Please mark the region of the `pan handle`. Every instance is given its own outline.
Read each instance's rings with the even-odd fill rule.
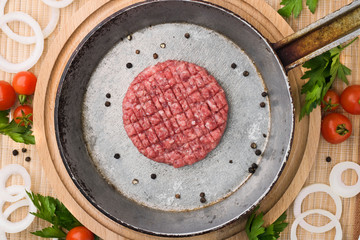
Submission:
[[[360,0],[355,0],[352,3],[319,20],[299,31],[273,44],[273,46],[287,72],[288,71],[297,66],[343,43],[360,35]]]

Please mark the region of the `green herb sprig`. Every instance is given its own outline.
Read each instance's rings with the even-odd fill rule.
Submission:
[[[283,16],[285,17],[289,17],[293,14],[295,18],[297,18],[301,12],[303,8],[303,4],[302,0],[282,0],[281,5],[285,5],[280,9],[279,8],[278,13]],[[314,13],[316,9],[318,4],[318,0],[307,0],[306,3],[306,4],[312,13]]]
[[[16,142],[28,144],[35,144],[35,138],[32,134],[31,126],[30,125],[24,126],[20,126],[22,125],[16,123],[13,119],[10,123],[9,120],[9,110],[5,110],[7,111],[0,111],[0,134],[6,135],[8,136]]]
[[[31,232],[34,235],[46,238],[65,238],[66,234],[63,229],[70,230],[75,227],[82,226],[81,224],[68,210],[58,199],[48,196],[43,196],[39,194],[35,194],[30,192],[26,192],[36,208],[37,208],[38,212],[32,214],[39,218],[40,218],[52,224],[52,226],[43,229],[39,231]]]
[[[40,194],[35,194],[31,192],[27,192],[27,194],[37,209],[37,212],[31,213],[37,217],[42,219],[52,224],[52,226],[43,229],[35,232],[30,232],[34,235],[45,238],[57,238],[61,240],[65,239],[67,232],[74,228],[74,227],[83,226],[58,199],[50,196],[44,196]],[[101,239],[95,235],[95,240]]]
[[[351,70],[340,62],[340,54],[343,50],[357,39],[357,37],[348,44],[344,46],[338,46],[310,60],[303,64],[303,67],[310,69],[302,76],[302,79],[310,79],[307,83],[302,86],[301,93],[306,95],[305,99],[305,103],[301,110],[300,116],[300,120],[306,115],[310,114],[317,106],[321,104],[323,98],[332,85],[335,79],[338,78],[347,84],[349,83],[346,76],[351,74]]]
[[[263,213],[261,212],[260,214],[256,215],[256,211],[258,210],[259,206],[258,206],[250,216],[246,224],[245,230],[249,240],[275,240],[279,238],[280,237],[280,233],[286,228],[288,224],[285,220],[287,216],[285,212],[273,223],[267,227],[263,227],[264,222],[263,217]]]

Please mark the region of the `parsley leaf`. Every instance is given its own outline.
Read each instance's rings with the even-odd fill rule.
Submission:
[[[40,231],[30,232],[34,235],[45,238],[64,238],[66,237],[66,233],[65,233],[59,228],[55,226],[50,227],[46,228],[45,228]]]
[[[309,8],[309,10],[313,13],[315,12],[318,2],[318,0],[307,0],[306,3],[306,4]]]
[[[27,192],[29,197],[39,212],[32,213],[32,214],[42,219],[47,221],[53,225],[52,227],[43,229],[44,230],[34,232],[33,234],[39,236],[45,237],[48,234],[56,234],[61,238],[65,236],[60,236],[61,232],[66,236],[65,232],[61,229],[64,228],[70,230],[75,227],[83,225],[68,211],[68,210],[58,199],[48,196],[44,196],[37,194]],[[50,237],[56,237],[55,235]]]
[[[13,119],[9,124],[9,119],[8,114],[9,116],[9,110],[5,110],[7,111],[0,111],[0,134],[6,135],[8,136],[16,142],[28,144],[35,144],[35,139],[33,135],[32,136],[31,126],[24,126],[18,125]]]
[[[282,0],[280,4],[285,6],[278,10],[278,12],[279,14],[285,17],[290,17],[292,13],[296,19],[297,18],[301,12],[303,8],[302,3],[303,5],[302,0]],[[314,13],[318,4],[318,0],[307,0],[306,3],[312,13]]]
[[[298,16],[302,10],[302,0],[282,0],[280,4],[285,6],[278,10],[278,12],[279,14],[285,17],[290,17],[293,12],[295,18],[298,17]]]
[[[280,237],[280,233],[287,227],[288,223],[284,222],[286,218],[286,214],[285,212],[272,224],[267,227],[266,228],[262,226],[264,222],[263,219],[263,215],[262,211],[259,215],[256,215],[256,211],[257,211],[259,207],[260,206],[256,207],[254,211],[249,218],[246,224],[245,230],[249,239],[250,240],[275,240],[279,238]]]
[[[306,115],[311,114],[309,113],[319,105],[320,105],[326,93],[331,87],[336,78],[340,79],[347,84],[349,83],[346,76],[351,74],[351,70],[342,64],[340,62],[340,54],[343,50],[357,39],[356,38],[348,44],[344,46],[339,46],[332,49],[310,60],[303,64],[303,67],[310,69],[303,75],[301,79],[310,79],[307,83],[302,86],[301,93],[306,95],[305,98],[305,103],[301,110],[300,115],[300,120]]]
[[[8,114],[9,114],[9,110],[5,111],[0,111],[0,129],[6,127],[8,125],[9,121]]]

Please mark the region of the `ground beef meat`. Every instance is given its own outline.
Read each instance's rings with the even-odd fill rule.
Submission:
[[[176,168],[192,164],[205,158],[207,154],[217,146],[225,129],[227,120],[228,106],[224,91],[213,76],[209,75],[205,69],[190,62],[169,60],[147,68],[136,77],[131,84],[123,100],[123,120],[125,129],[132,142],[143,155],[155,161],[172,165]]]

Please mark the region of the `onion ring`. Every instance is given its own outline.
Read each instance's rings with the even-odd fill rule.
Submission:
[[[20,12],[12,12],[7,14],[0,17],[0,26],[4,25],[8,22],[17,20],[29,24],[35,33],[36,43],[35,48],[28,59],[20,63],[11,63],[9,62],[0,55],[0,69],[7,72],[11,73],[15,73],[28,70],[36,64],[42,54],[44,47],[44,41],[43,34],[39,25],[32,17],[27,14]]]
[[[46,5],[56,8],[63,8],[69,5],[74,1],[72,0],[59,0],[61,1],[53,0],[42,0]]]
[[[342,229],[339,221],[336,217],[336,216],[329,212],[325,210],[319,209],[313,209],[302,213],[296,218],[295,219],[292,225],[291,230],[291,240],[297,240],[296,231],[297,226],[301,220],[305,220],[303,219],[307,216],[315,213],[323,215],[327,217],[333,222],[335,223],[336,233],[334,240],[342,240]],[[310,226],[313,227],[315,226]]]
[[[29,212],[36,212],[37,210],[35,206],[29,198],[28,195],[25,195],[26,199],[15,203],[11,205],[6,209],[4,213],[0,210],[0,229],[5,232],[10,233],[16,233],[25,230],[33,221],[35,217],[34,215]],[[29,206],[28,215],[23,219],[17,222],[11,222],[7,220],[8,216],[14,211],[18,208],[27,205]],[[0,209],[2,209],[5,202],[4,200],[0,200]],[[9,188],[9,193],[14,193],[14,188]],[[25,202],[26,201],[26,205],[23,205]]]
[[[22,200],[12,204],[8,207],[6,209],[3,213],[0,213],[0,215],[3,214],[3,217],[6,219],[15,211],[19,208],[26,206],[29,206],[29,201],[27,199],[23,199],[25,200]]]
[[[11,186],[5,189],[5,185],[7,180],[11,175],[15,174],[19,174],[21,175],[23,179],[25,184],[23,188],[29,190],[31,186],[31,179],[29,174],[26,170],[25,168],[20,165],[16,164],[10,164],[0,169],[0,200],[4,201],[13,202],[18,200],[24,197],[26,195],[24,191],[20,191],[17,186]],[[18,198],[20,197],[17,195],[13,195],[10,193],[16,193],[21,194],[22,197]]]
[[[7,24],[2,24],[1,28],[6,35],[10,38],[20,43],[29,45],[30,44],[36,43],[36,39],[35,36],[21,36],[15,33],[9,28]],[[59,8],[57,8],[51,7],[51,16],[50,20],[48,24],[42,31],[44,39],[46,39],[54,30],[59,20],[60,12]],[[0,3],[0,17],[4,15],[5,9],[6,4],[8,0],[2,0]]]
[[[0,197],[0,200],[3,200],[9,202],[15,202],[25,197],[26,193],[25,190],[29,190],[30,189],[26,189],[24,185],[13,185],[6,188],[5,191],[13,197],[10,199],[3,199],[3,197]]]
[[[345,198],[349,198],[354,196],[360,193],[360,165],[354,162],[352,162],[346,161],[348,162],[342,162],[334,166],[330,174],[329,178],[330,186],[334,193],[338,194],[340,196]],[[357,182],[353,185],[349,186],[344,184],[342,180],[342,173],[348,169],[352,169],[356,171],[358,178]]]
[[[298,195],[294,202],[294,215],[296,219],[301,213],[301,205],[306,196],[312,193],[319,192],[324,192],[331,196],[333,199],[336,205],[336,213],[335,215],[337,219],[340,219],[342,212],[342,203],[340,197],[333,192],[330,187],[330,186],[323,184],[314,184],[306,187],[301,190]],[[313,226],[308,223],[303,219],[299,222],[300,226],[306,230],[310,232],[310,227],[312,230],[312,232],[317,233],[321,233],[326,232],[332,229],[335,225],[336,224],[332,221],[325,225],[321,226]]]

